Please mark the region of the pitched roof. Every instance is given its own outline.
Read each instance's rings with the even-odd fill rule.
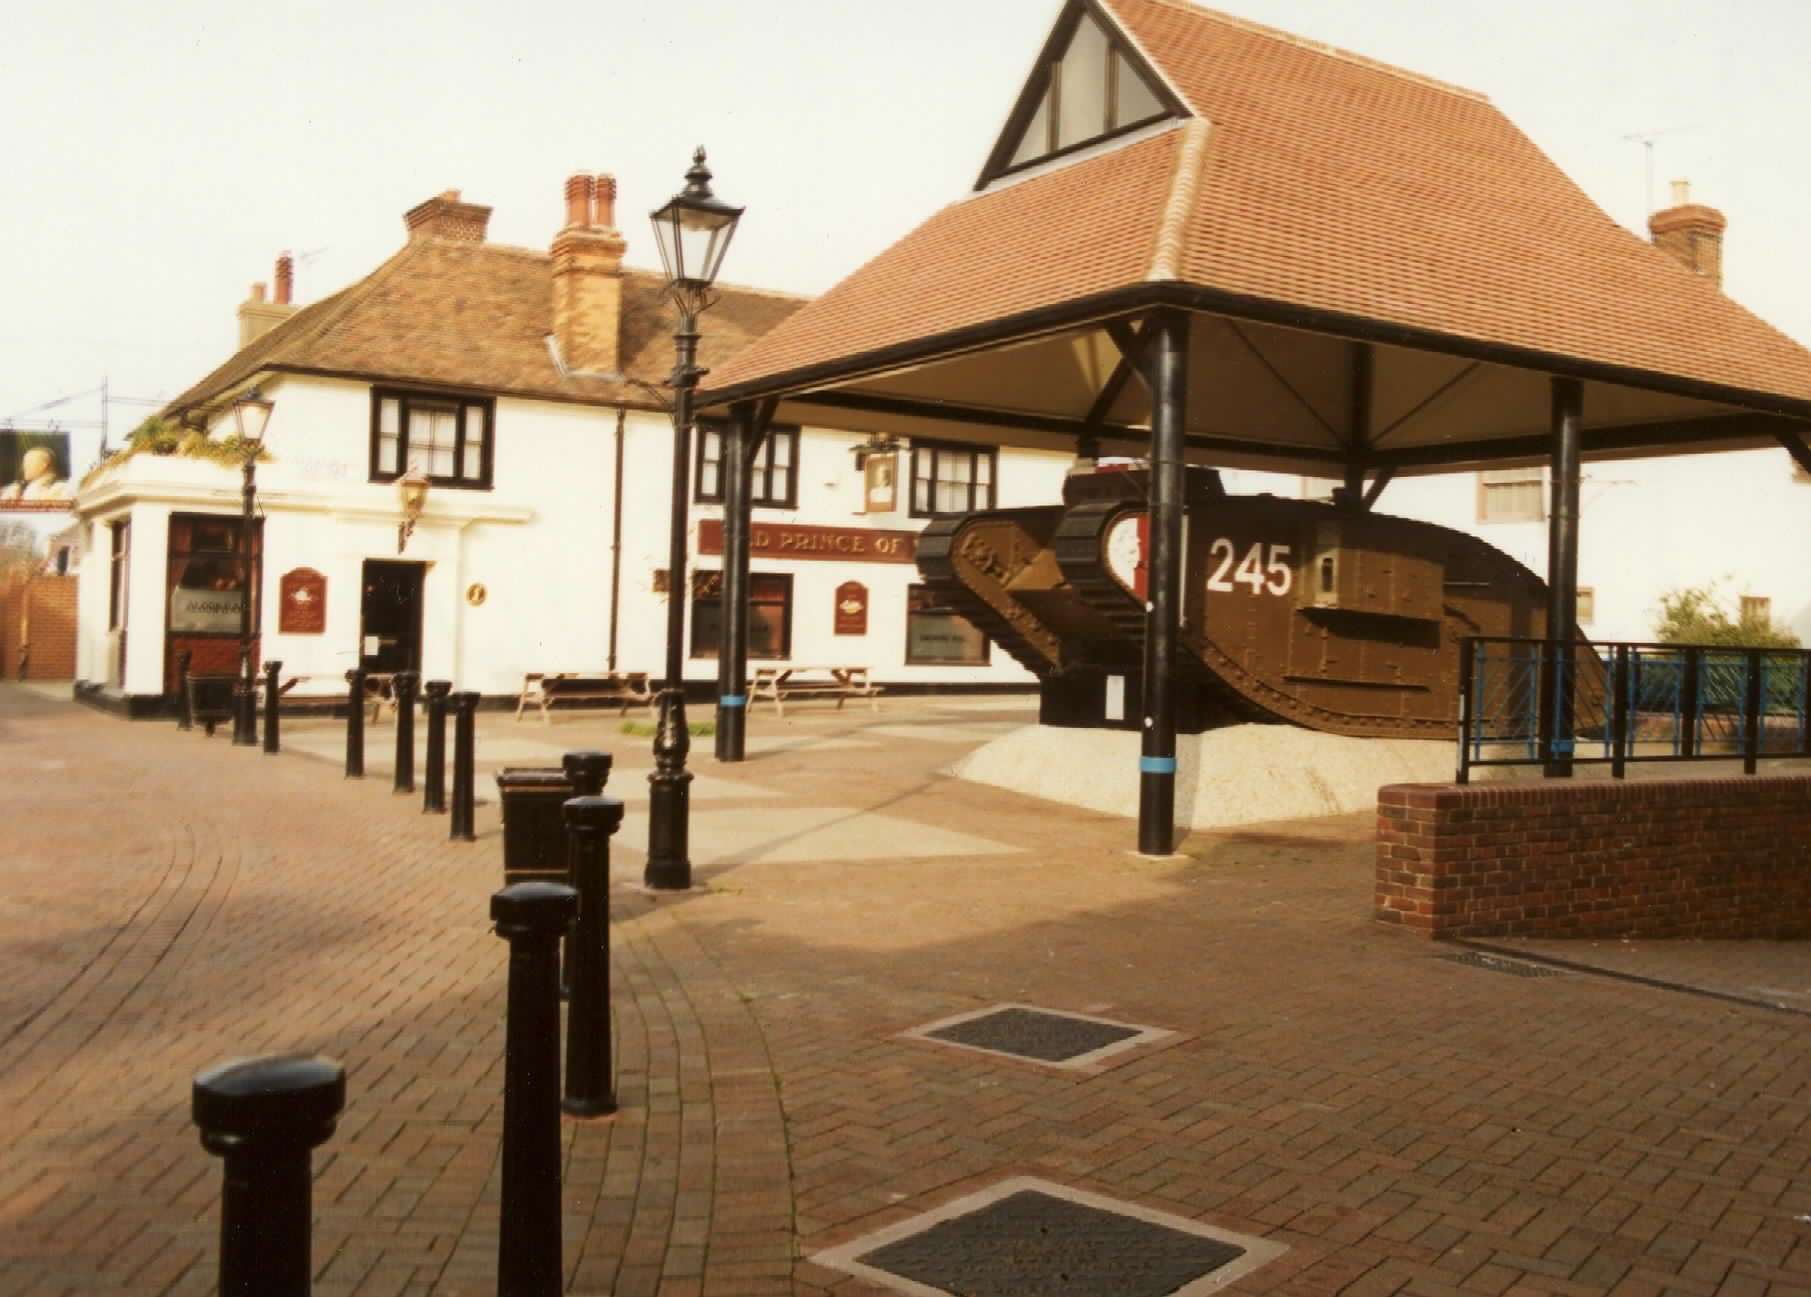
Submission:
[[[171,415],[208,402],[261,372],[276,370],[454,387],[549,400],[646,406],[656,403],[639,383],[659,385],[673,368],[672,310],[659,272],[626,270],[621,328],[622,377],[563,375],[547,346],[553,315],[550,254],[515,247],[427,237],[410,242],[363,280],[301,310],[243,348],[165,407]],[[726,286],[702,333],[700,363],[709,368],[744,347],[802,304],[796,296]]]
[[[937,355],[938,338],[1154,282],[1210,295],[1232,314],[1249,301],[1301,312],[1302,322],[1334,332],[1353,319],[1400,329],[1433,347],[1446,338],[1515,349],[1566,368],[1624,371],[1768,397],[1811,416],[1811,354],[1614,221],[1483,96],[1175,0],[1095,0],[1196,114],[1189,125],[1054,164],[950,205],[714,373],[709,388],[744,395],[825,381],[875,365]]]

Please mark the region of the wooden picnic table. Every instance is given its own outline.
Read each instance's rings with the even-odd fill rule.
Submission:
[[[773,702],[777,714],[783,718],[783,702],[788,697],[821,696],[836,698],[838,710],[849,698],[867,698],[876,712],[882,687],[871,683],[870,668],[863,666],[800,665],[780,667],[763,667],[756,670],[751,689],[751,703],[765,699]]]

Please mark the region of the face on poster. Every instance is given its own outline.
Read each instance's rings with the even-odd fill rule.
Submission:
[[[8,430],[0,432],[0,511],[27,511],[69,508],[74,492],[69,477],[70,453],[68,433],[58,432],[26,432]]]

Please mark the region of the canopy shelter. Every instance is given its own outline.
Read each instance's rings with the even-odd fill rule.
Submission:
[[[1349,507],[1365,507],[1391,475],[1551,461],[1554,466],[1552,626],[1574,625],[1578,461],[1782,445],[1811,465],[1811,354],[1722,294],[1716,284],[1615,223],[1481,95],[1174,0],[1072,0],[1057,20],[970,196],[949,206],[717,370],[705,402],[728,407],[747,441],[772,417],[871,432],[1140,456],[1153,460],[1142,851],[1167,851],[1175,740],[1165,677],[1177,619],[1183,462],[1344,477]],[[734,616],[726,617],[725,695],[741,694]],[[745,492],[730,498],[726,543],[747,534]],[[739,561],[726,554],[726,599]]]

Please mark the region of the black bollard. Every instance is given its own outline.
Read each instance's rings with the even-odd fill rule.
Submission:
[[[601,751],[587,750],[567,753],[562,758],[562,769],[574,797],[596,797],[601,795],[613,765],[613,755]],[[561,984],[561,999],[569,998],[572,984],[574,952],[573,931],[568,931],[563,949]],[[575,859],[571,853],[571,837],[568,833],[568,885],[578,888]]]
[[[609,839],[619,828],[625,811],[620,800],[587,794],[564,803],[571,867],[578,899],[578,915],[566,946],[571,957],[571,992],[567,1026],[566,1093],[561,1107],[571,1116],[592,1117],[616,1112],[612,1065],[609,960]]]
[[[475,713],[479,697],[476,692],[464,691],[449,695],[454,711],[454,747],[450,836],[454,840],[475,842]]]
[[[414,699],[419,673],[412,671],[400,671],[393,676],[393,686],[396,705],[396,735],[393,792],[400,794],[414,793]]]
[[[191,1111],[206,1151],[224,1158],[218,1289],[220,1297],[307,1297],[311,1290],[311,1150],[331,1136],[345,1101],[345,1069],[331,1060],[296,1055],[226,1062],[194,1077]]]
[[[574,890],[558,883],[535,881],[516,884],[492,894],[490,911],[498,934],[510,943],[507,1006],[498,1285],[499,1297],[558,1297],[562,1290],[559,1091],[560,1037],[557,940],[578,906]]]
[[[266,661],[265,702],[265,723],[263,739],[263,751],[267,754],[280,753],[279,715],[280,711],[280,694],[279,675],[282,664],[279,660]]]
[[[193,727],[193,720],[189,687],[189,679],[192,654],[190,650],[180,650],[175,655],[178,691],[177,706],[177,729],[190,731]]]
[[[451,688],[450,681],[427,681],[424,687],[427,703],[426,769],[423,807],[424,813],[440,813],[446,811],[445,740],[447,698]]]
[[[364,736],[365,672],[361,667],[346,672],[349,689],[345,774],[346,778],[362,778],[364,774]]]

